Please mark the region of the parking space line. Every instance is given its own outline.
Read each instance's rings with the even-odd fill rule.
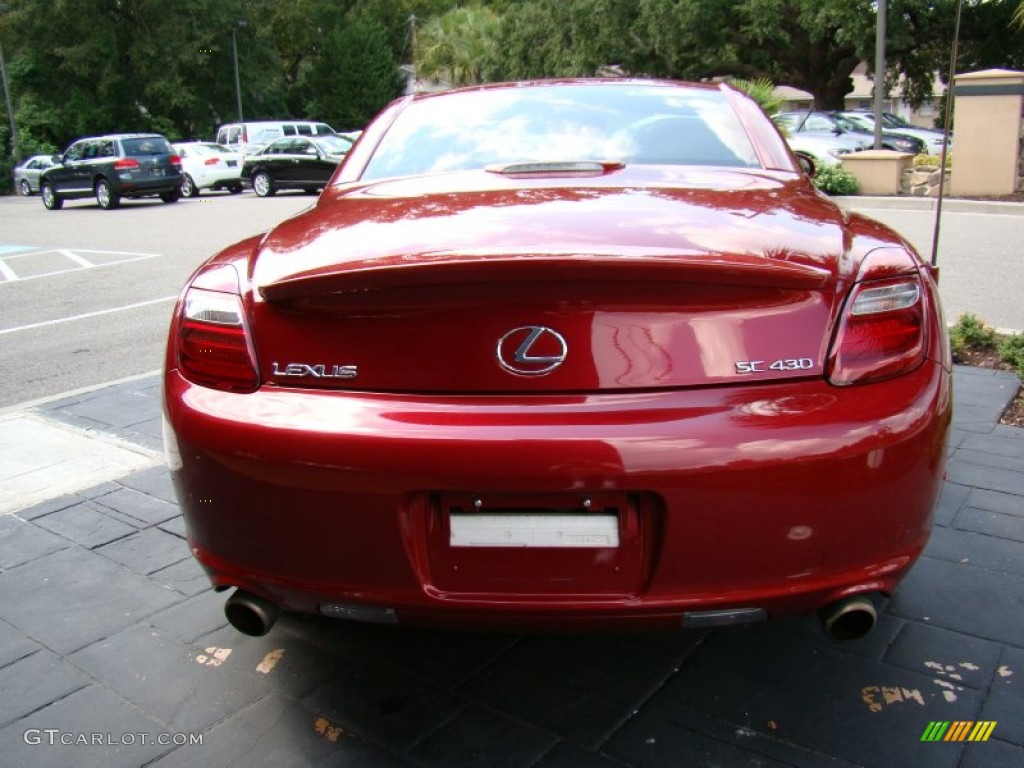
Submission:
[[[178,297],[175,295],[123,306],[112,308],[74,316],[46,321],[5,329],[0,329],[0,335],[5,335],[22,331],[82,320],[104,315],[141,308],[167,302],[175,301]]]
[[[161,257],[158,253],[138,253],[102,250],[56,248],[9,255],[0,259],[0,285],[66,274],[88,269],[95,269],[131,263]],[[57,269],[36,274],[18,275],[6,260],[44,256],[47,254],[57,254],[66,258],[75,265],[65,269]],[[125,257],[110,261],[96,263],[82,256],[83,253]]]
[[[0,259],[0,276],[3,280],[3,282],[13,282],[19,280],[18,276],[15,273],[6,263],[3,259]]]
[[[78,254],[68,249],[56,249],[56,251],[82,267],[87,268],[97,266]]]

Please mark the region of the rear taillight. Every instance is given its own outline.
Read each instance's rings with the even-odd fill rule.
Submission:
[[[184,377],[195,383],[216,389],[239,392],[252,392],[258,387],[259,379],[247,323],[234,269],[229,266],[221,266],[199,276],[187,290],[181,304],[181,313],[178,320],[177,355],[179,369]]]
[[[180,168],[181,166],[181,160],[180,156],[176,155],[172,155],[169,159],[170,165]]]
[[[114,164],[114,168],[117,170],[134,170],[140,167],[139,161],[133,158],[120,158]]]
[[[216,165],[220,162],[219,158],[213,157],[215,158],[209,158],[203,162],[205,166],[212,166]]]
[[[871,382],[904,374],[918,367],[924,360],[926,349],[925,301],[920,279],[916,275],[884,280],[856,283],[844,309],[844,314],[830,352],[826,374],[832,384],[841,386]]]

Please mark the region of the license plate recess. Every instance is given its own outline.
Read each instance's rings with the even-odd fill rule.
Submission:
[[[655,517],[651,502],[641,494],[617,492],[572,492],[551,494],[473,493],[434,493],[432,523],[427,528],[430,581],[434,587],[447,592],[504,594],[509,596],[634,595],[643,585],[650,560],[647,550]]]

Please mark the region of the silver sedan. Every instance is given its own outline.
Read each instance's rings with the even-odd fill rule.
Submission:
[[[54,163],[50,155],[34,155],[13,169],[14,187],[18,194],[27,196],[40,192],[39,179],[41,172]]]

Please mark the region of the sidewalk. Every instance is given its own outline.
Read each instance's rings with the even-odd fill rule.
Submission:
[[[183,525],[160,453],[159,380],[155,375],[0,414],[0,478],[8,514],[0,514],[0,759],[4,766],[460,766],[738,766],[996,768],[1024,765],[1024,429],[997,425],[998,416],[1017,390],[1015,375],[958,366],[955,375],[955,421],[948,477],[930,546],[866,639],[838,646],[826,640],[814,618],[776,622],[750,628],[651,635],[520,635],[440,633],[285,616],[265,638],[246,638],[225,624],[224,595],[214,594],[187,549]],[[980,743],[921,741],[932,721],[995,721],[990,740]],[[27,444],[39,432],[47,439],[29,452]]]

